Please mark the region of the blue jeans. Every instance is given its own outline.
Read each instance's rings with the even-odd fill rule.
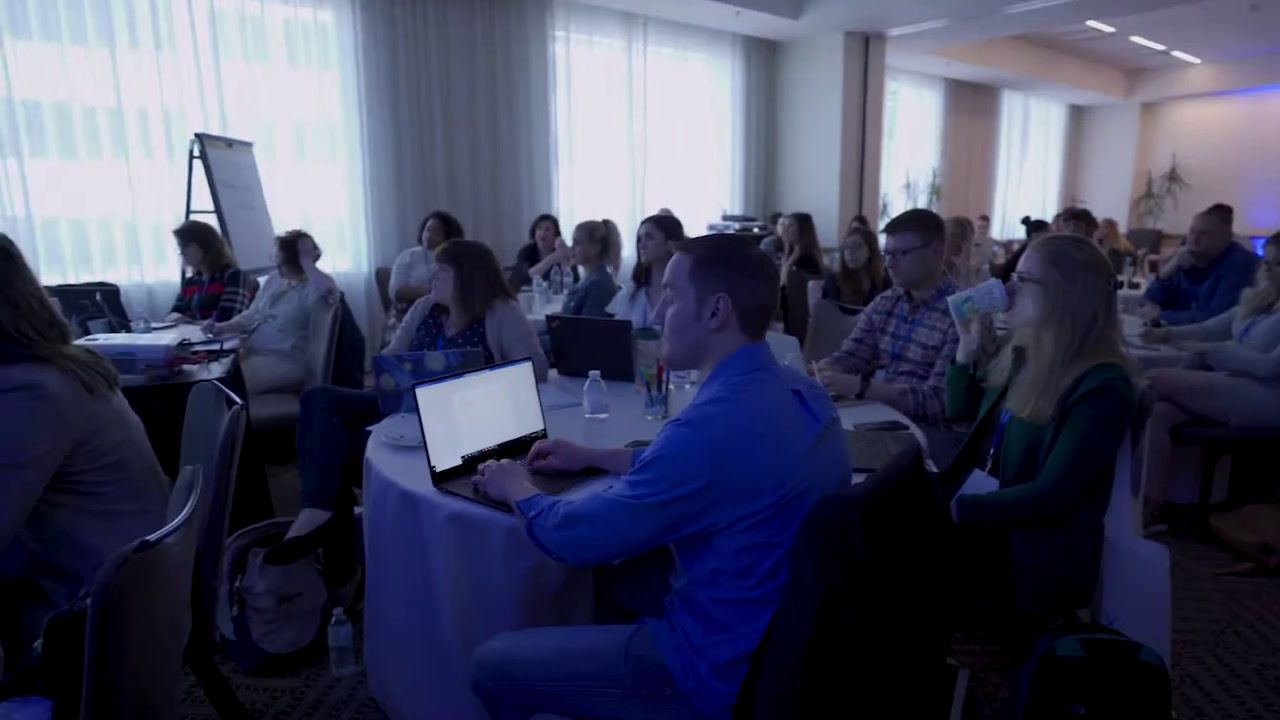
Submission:
[[[297,432],[298,465],[303,507],[332,511],[349,509],[351,503],[350,478],[360,478],[360,467],[370,434],[366,428],[387,416],[380,410],[376,394],[372,391],[355,390],[331,386],[318,386],[305,391],[301,398]]]
[[[540,712],[573,718],[597,718],[601,720],[691,720],[703,717],[682,697],[648,627],[635,625],[608,625],[535,628],[500,634],[479,647],[474,657],[473,688],[493,720],[527,720]]]

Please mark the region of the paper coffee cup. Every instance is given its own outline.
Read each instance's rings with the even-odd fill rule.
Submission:
[[[1006,311],[1009,306],[1009,299],[1003,283],[998,279],[993,278],[971,288],[949,296],[947,300],[951,312],[957,321],[964,322],[970,321],[984,315],[990,315]]]

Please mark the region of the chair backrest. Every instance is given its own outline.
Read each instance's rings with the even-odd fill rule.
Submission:
[[[766,342],[775,358],[780,364],[785,364],[790,355],[801,355],[800,341],[792,335],[770,331],[766,335]]]
[[[86,631],[85,666],[81,720],[116,718],[176,718],[183,682],[183,655],[191,625],[190,595],[195,552],[206,507],[203,503],[201,472],[196,466],[182,469],[174,489],[171,507],[177,510],[164,527],[122,549],[99,571],[90,593]]]
[[[809,321],[808,292],[808,285],[810,281],[823,279],[821,275],[792,268],[787,275],[785,286],[786,300],[786,314],[784,318],[784,327],[786,332],[803,340]]]
[[[1132,471],[1132,432],[1125,437],[1117,456],[1110,500],[1104,520],[1104,541],[1099,570],[1099,578],[1091,610],[1094,621],[1117,630],[1150,647],[1171,664],[1172,596],[1169,548],[1143,536],[1142,503],[1145,489],[1140,480],[1135,483]]]
[[[391,268],[384,266],[380,266],[375,269],[375,282],[384,314],[388,313],[392,305],[392,300],[389,290],[389,284],[391,273]]]
[[[814,305],[811,312],[808,330],[804,345],[804,355],[806,362],[817,362],[830,356],[840,349],[844,341],[852,332],[857,323],[857,317],[845,313],[831,300],[819,300]]]
[[[338,328],[341,316],[341,294],[332,302],[317,303],[312,312],[310,330],[310,345],[312,377],[309,385],[328,384],[331,380],[337,344]]]
[[[208,381],[195,384],[188,396],[182,436],[180,467],[196,466],[202,469],[202,492],[207,509],[207,517],[197,546],[192,596],[193,614],[193,635],[213,632],[223,552],[228,532],[231,504],[234,495],[240,456],[246,424],[245,408],[242,401],[217,382]]]

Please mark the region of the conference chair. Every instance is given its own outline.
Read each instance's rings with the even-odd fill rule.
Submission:
[[[798,269],[792,268],[788,273],[784,287],[784,299],[785,313],[783,317],[784,329],[787,334],[795,336],[803,343],[809,322],[808,286],[811,281],[821,280],[823,276]]]
[[[196,547],[206,511],[199,467],[187,467],[182,470],[172,493],[165,527],[120,549],[99,571],[89,592],[79,716],[83,720],[114,720],[118,718],[151,718],[162,720],[177,718],[182,686],[182,654],[191,623],[190,594]],[[53,702],[43,698],[20,698],[0,704],[0,718],[7,720],[46,720],[52,717]]]
[[[185,662],[200,685],[210,704],[222,719],[247,718],[248,714],[214,661],[216,653],[216,611],[221,569],[246,422],[245,408],[241,400],[217,382],[207,381],[196,384],[189,393],[182,434],[181,467],[199,467],[202,472],[202,501],[208,509],[207,519],[200,535],[196,552],[192,595],[192,627],[185,653]]]
[[[312,312],[310,326],[310,356],[311,376],[306,383],[304,389],[331,381],[338,336],[338,327],[341,316],[341,300],[330,303],[318,303]],[[274,392],[251,396],[248,403],[251,423],[255,432],[268,432],[290,429],[296,424],[300,402],[301,391],[295,392]]]
[[[818,300],[813,306],[810,316],[808,329],[804,344],[804,359],[806,363],[817,362],[829,357],[840,349],[843,343],[853,331],[857,321],[857,313],[851,314],[847,313],[831,300]]]
[[[389,290],[389,283],[391,275],[391,268],[384,266],[380,266],[375,269],[375,282],[384,315],[388,314],[392,306],[392,300]]]
[[[1110,498],[1104,520],[1104,539],[1097,590],[1089,612],[1095,622],[1120,631],[1157,651],[1167,664],[1171,664],[1172,585],[1170,552],[1165,545],[1145,538],[1143,534],[1142,506],[1145,490],[1139,474],[1137,483],[1132,468],[1133,451],[1130,432],[1125,438],[1117,454]]]
[[[1217,464],[1225,457],[1247,453],[1259,455],[1280,442],[1280,427],[1248,429],[1234,429],[1224,424],[1200,419],[1194,419],[1173,427],[1172,438],[1176,444],[1199,446],[1203,449],[1203,460],[1200,468],[1201,486],[1199,501],[1199,512],[1205,515],[1219,493],[1215,493],[1215,479]]]

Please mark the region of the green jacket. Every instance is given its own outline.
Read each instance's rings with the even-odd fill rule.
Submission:
[[[1059,402],[1057,411],[1047,424],[1037,424],[1015,417],[1009,422],[992,473],[999,480],[1001,489],[990,494],[961,496],[956,502],[957,524],[1006,532],[1011,564],[1016,609],[1023,614],[1057,613],[1089,606],[1097,583],[1103,540],[1103,523],[1114,478],[1115,459],[1137,409],[1137,393],[1127,369],[1117,364],[1100,364],[1083,373]],[[1002,410],[1005,387],[985,389],[968,365],[953,365],[947,373],[947,416],[954,421],[976,421],[975,430],[990,435]],[[985,467],[990,439],[983,441],[976,465]]]

